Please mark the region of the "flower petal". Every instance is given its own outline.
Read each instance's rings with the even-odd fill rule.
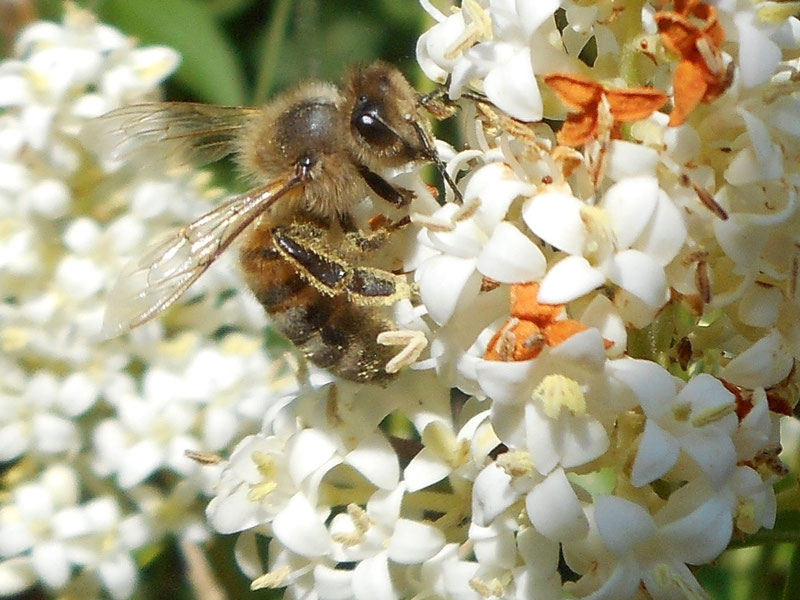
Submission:
[[[663,268],[652,257],[637,250],[630,249],[618,253],[614,256],[608,275],[611,281],[625,289],[648,305],[654,307],[661,307],[668,300],[668,288]]]
[[[647,419],[644,432],[639,442],[639,446],[632,469],[631,482],[635,487],[641,487],[661,477],[674,466],[678,459],[680,451],[680,447],[673,436],[660,427],[653,419]]]
[[[581,256],[568,256],[552,266],[541,282],[538,298],[540,302],[547,304],[558,304],[570,302],[584,295],[603,284],[606,278],[600,271],[591,266],[587,260]]]
[[[388,557],[395,562],[402,564],[416,564],[421,563],[432,557],[442,549],[445,543],[445,537],[443,532],[435,527],[407,519],[399,519],[396,524],[388,546]]]
[[[540,249],[529,239],[513,225],[507,222],[501,222],[495,229],[478,258],[477,269],[486,276],[502,283],[516,283],[540,280],[546,269],[546,260]]]
[[[537,81],[535,77],[531,60],[531,51],[527,44],[518,49],[506,44],[497,43],[495,51],[498,55],[491,70],[484,79],[484,91],[489,99],[499,108],[513,117],[523,121],[538,121],[542,119],[543,113],[543,104]]]
[[[403,478],[406,483],[408,492],[412,492],[420,490],[441,480],[452,472],[452,468],[440,457],[429,448],[426,447],[419,451],[412,459],[406,467],[403,473]]]
[[[474,481],[472,508],[472,522],[480,526],[489,526],[495,518],[515,502],[519,498],[519,494],[510,485],[512,480],[510,476],[493,462],[480,472]]]
[[[272,525],[272,529],[276,539],[293,552],[308,557],[314,557],[326,555],[332,550],[332,544],[326,528],[323,521],[303,494],[299,493],[293,496],[282,511],[276,515]]]
[[[586,227],[581,216],[581,210],[584,205],[581,201],[570,195],[556,192],[545,192],[528,199],[524,202],[522,210],[523,219],[532,232],[544,241],[553,246],[573,255],[582,255],[587,236]]]
[[[475,260],[444,255],[440,255],[427,260],[416,270],[415,277],[420,287],[420,296],[430,315],[439,325],[444,324],[452,317],[459,302],[463,298],[473,298],[479,293],[481,282],[481,276],[475,272]]]
[[[393,586],[389,570],[387,554],[383,552],[375,556],[363,560],[356,565],[353,574],[352,584],[355,600],[396,600],[399,596]]]
[[[645,541],[656,533],[656,525],[653,519],[647,511],[639,505],[626,499],[610,495],[600,495],[595,500],[595,519],[597,527],[603,542],[615,556],[622,556],[634,550],[637,545]]]
[[[605,210],[613,226],[618,248],[623,249],[629,248],[645,228],[653,215],[657,204],[659,193],[658,179],[651,176],[637,176],[624,179],[614,184],[606,191],[600,204]]]
[[[531,522],[538,531],[547,537],[555,541],[572,541],[580,539],[588,533],[589,529],[588,520],[576,495],[563,470],[557,469],[551,473],[540,483],[529,492],[526,498],[526,508]]]
[[[792,368],[793,359],[786,348],[778,331],[773,330],[727,364],[720,374],[721,378],[735,385],[750,389],[767,388],[776,384],[787,377]]]
[[[351,465],[373,484],[382,489],[394,489],[397,485],[399,478],[399,467],[398,458],[390,443],[382,433],[375,433],[361,440],[356,448],[345,456],[344,462]]]

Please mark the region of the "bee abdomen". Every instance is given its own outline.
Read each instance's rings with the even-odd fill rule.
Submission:
[[[266,243],[252,243],[244,246],[241,253],[241,264],[250,288],[269,315],[272,325],[292,342],[312,363],[348,380],[367,382],[380,382],[388,380],[393,376],[385,371],[385,365],[394,356],[395,350],[377,343],[376,339],[379,333],[392,328],[391,322],[378,316],[375,312],[347,301],[346,296],[327,296],[302,279],[294,267],[279,254],[265,231],[255,231],[249,241]]]

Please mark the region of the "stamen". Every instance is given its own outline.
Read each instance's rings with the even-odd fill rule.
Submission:
[[[545,377],[532,393],[532,400],[541,402],[545,413],[549,418],[554,419],[558,418],[562,407],[566,408],[574,415],[583,415],[586,411],[586,401],[580,386],[576,381],[563,375],[553,374]]]
[[[533,471],[534,465],[528,452],[524,451],[510,451],[499,455],[496,461],[497,466],[504,470],[510,477],[521,477],[529,475]]]
[[[416,361],[427,346],[428,342],[424,332],[417,330],[393,330],[380,333],[377,337],[377,343],[389,346],[398,346],[402,345],[405,347],[399,352],[386,364],[385,369],[387,373],[396,373],[401,369],[412,364]]]
[[[703,427],[718,421],[731,414],[735,411],[735,403],[731,402],[709,409],[693,417],[690,423],[695,427]]]
[[[251,582],[250,589],[254,591],[260,589],[268,588],[273,589],[283,587],[287,584],[287,581],[292,572],[290,566],[283,566],[276,570],[263,574]]]

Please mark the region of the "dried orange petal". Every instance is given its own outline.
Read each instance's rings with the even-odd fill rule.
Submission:
[[[516,361],[529,360],[537,357],[546,343],[541,330],[536,324],[524,320],[510,319],[491,339],[484,354],[485,360],[500,361]]]
[[[553,347],[563,342],[574,335],[588,329],[589,327],[580,322],[570,319],[557,321],[547,326],[544,330],[544,334],[547,345]]]
[[[637,87],[624,89],[609,89],[605,94],[611,108],[611,114],[616,122],[631,122],[646,118],[666,104],[668,100],[667,95],[660,90],[648,87]]]
[[[551,323],[562,314],[564,308],[564,304],[543,304],[538,301],[539,285],[536,281],[522,284],[513,284],[510,291],[511,307],[511,312],[512,316],[532,322],[542,327]]]

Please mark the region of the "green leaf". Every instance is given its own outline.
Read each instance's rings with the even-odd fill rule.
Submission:
[[[245,97],[245,79],[241,63],[236,50],[225,36],[220,24],[216,22],[208,8],[195,0],[105,0],[99,11],[102,20],[119,28],[126,34],[136,36],[145,44],[166,44],[178,50],[182,56],[181,66],[175,76],[176,81],[187,88],[200,100],[220,104],[243,104]]]

